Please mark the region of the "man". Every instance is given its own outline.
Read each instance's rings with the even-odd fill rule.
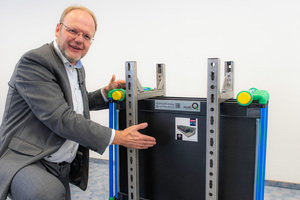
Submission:
[[[88,51],[97,29],[97,24],[94,14],[85,7],[72,6],[65,9],[55,30],[56,40],[37,49],[27,52],[18,62],[9,84],[6,106],[0,131],[0,199],[5,200],[8,194],[15,200],[36,199],[71,199],[70,194],[69,181],[84,190],[87,186],[88,176],[88,165],[89,159],[88,148],[102,154],[110,143],[138,149],[145,149],[153,146],[156,142],[154,138],[139,133],[138,130],[146,128],[147,123],[132,126],[122,131],[116,131],[89,120],[89,110],[96,110],[107,108],[107,92],[112,89],[125,87],[125,82],[120,80],[116,81],[114,75],[108,86],[97,91],[88,93],[85,84],[85,73],[81,61]]]

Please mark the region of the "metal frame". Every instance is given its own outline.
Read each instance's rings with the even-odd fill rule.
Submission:
[[[138,124],[138,100],[160,96],[165,96],[166,92],[165,81],[165,64],[156,64],[156,74],[157,88],[146,91],[145,92],[143,88],[137,77],[137,64],[135,61],[125,62],[126,82],[126,111],[127,127]],[[128,177],[128,200],[139,200],[139,151],[135,149],[129,148],[127,149]]]
[[[207,116],[206,139],[206,200],[218,200],[218,184],[219,164],[219,125],[220,113],[219,115],[220,107],[220,103],[228,99],[233,98],[234,93],[233,88],[233,61],[225,61],[225,74],[223,86],[221,93],[220,90],[220,77],[219,73],[220,69],[220,59],[216,58],[208,58],[207,81]]]
[[[233,88],[234,79],[233,74],[233,61],[226,61],[225,64],[223,88],[220,93],[220,77],[219,73],[220,69],[220,60],[217,58],[208,58],[207,83],[207,131],[206,136],[207,138],[206,147],[206,200],[218,200],[218,176],[219,168],[218,170],[219,152],[219,115],[220,103],[228,99],[233,98],[234,93]],[[156,69],[156,74],[157,88],[145,92],[137,77],[137,63],[134,61],[130,61],[125,63],[126,81],[126,109],[127,127],[138,124],[138,100],[160,96],[166,96],[165,71],[165,64],[157,64]],[[127,152],[128,166],[128,192],[129,200],[139,200],[139,150],[128,148]]]
[[[206,139],[206,177],[205,200],[218,200],[219,170],[219,132],[220,104],[224,101],[233,98],[234,93],[233,88],[234,80],[233,71],[234,65],[233,61],[225,61],[224,80],[222,89],[220,92],[220,59],[216,58],[208,58],[207,79],[207,116]],[[160,96],[166,96],[165,64],[157,64],[156,69],[156,74],[157,88],[145,91],[137,78],[137,65],[135,61],[125,63],[126,81],[126,109],[127,127],[138,124],[138,100]],[[254,178],[256,184],[254,198],[257,199],[264,199],[264,193],[265,164],[266,154],[267,123],[268,115],[268,106],[261,108],[261,119],[256,121],[259,125],[257,129],[259,131],[257,141],[258,148],[256,153],[258,158],[256,162],[258,163],[255,171],[258,175]],[[131,148],[127,148],[128,166],[128,200],[139,200],[139,151]]]

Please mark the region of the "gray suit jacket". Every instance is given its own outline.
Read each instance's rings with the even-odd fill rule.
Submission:
[[[66,71],[64,65],[54,50],[53,43],[51,43],[30,51],[24,54],[17,64],[11,79],[9,82],[9,87],[3,120],[0,131],[0,200],[6,199],[12,178],[20,169],[45,157],[57,151],[67,138],[80,144],[77,155],[71,166],[71,182],[85,190],[87,186],[89,158],[88,148],[102,154],[108,145],[111,135],[111,129],[89,120],[89,110],[96,110],[107,108],[107,105],[103,99],[100,90],[90,93],[86,92],[84,67],[78,70],[78,77],[83,97],[84,109],[84,116],[76,113],[73,109],[71,91]]]

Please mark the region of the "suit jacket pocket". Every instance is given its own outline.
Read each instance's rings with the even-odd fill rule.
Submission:
[[[9,145],[8,146],[11,150],[27,155],[33,156],[37,156],[39,154],[43,151],[43,149],[27,142],[18,138],[14,137],[11,141]]]

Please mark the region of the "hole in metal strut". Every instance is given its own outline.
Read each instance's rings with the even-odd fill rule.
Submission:
[[[210,124],[213,125],[214,123],[214,117],[212,115],[210,118]]]
[[[214,94],[211,94],[211,103],[214,103]]]
[[[131,82],[128,82],[128,89],[131,90]]]
[[[210,138],[210,146],[213,146],[214,143],[213,138]]]
[[[229,73],[231,72],[231,65],[228,65],[226,69],[226,72]]]
[[[130,63],[128,63],[128,71],[130,71],[131,65],[130,67]]]
[[[158,65],[158,73],[162,73],[162,64],[158,64],[157,67]]]
[[[209,182],[209,187],[212,188],[213,187],[213,183],[211,179]]]
[[[213,70],[211,73],[211,80],[214,80],[215,78],[215,72]]]
[[[232,62],[228,61],[227,63],[226,61],[226,72],[228,72],[228,73],[232,71]]]

